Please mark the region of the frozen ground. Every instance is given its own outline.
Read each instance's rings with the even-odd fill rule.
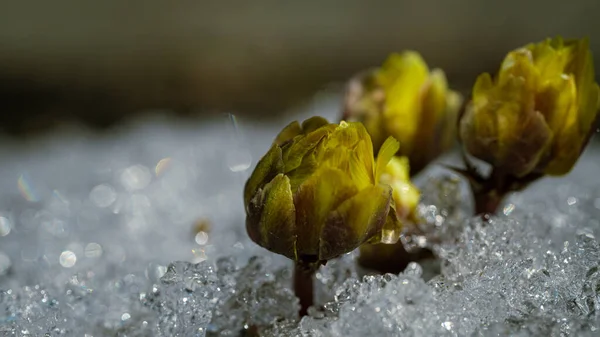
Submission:
[[[245,235],[241,188],[259,156],[265,152],[273,136],[288,120],[273,121],[272,125],[254,125],[225,115],[205,124],[176,123],[158,117],[100,136],[77,129],[24,144],[3,140],[0,147],[0,336],[245,336],[466,336],[595,336],[600,334],[600,248],[596,239],[600,233],[600,149],[589,149],[569,178],[543,180],[526,193],[513,196],[504,208],[504,214],[487,224],[464,217],[469,208],[462,191],[439,169],[432,169],[419,181],[427,195],[421,210],[433,231],[430,238],[416,238],[412,241],[432,246],[444,259],[442,274],[425,283],[420,265],[414,263],[404,274],[360,277],[350,254],[325,266],[317,275],[318,308],[300,322],[296,316],[297,301],[290,289],[290,263],[252,244]],[[316,114],[334,118],[338,99],[323,97],[294,115],[299,119]],[[210,221],[211,229],[195,235],[194,223]]]

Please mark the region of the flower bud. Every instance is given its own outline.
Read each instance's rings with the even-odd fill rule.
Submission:
[[[411,231],[410,225],[415,224],[418,220],[416,210],[420,197],[420,191],[410,182],[408,159],[405,157],[394,157],[389,161],[380,178],[380,183],[391,185],[396,212],[405,230]],[[402,242],[398,242],[395,244],[365,244],[360,247],[359,263],[364,267],[384,273],[389,272],[397,273],[403,270],[410,261],[410,258],[417,258],[422,252],[414,253],[408,253],[405,249]]]
[[[379,182],[391,186],[393,191],[392,193],[396,212],[400,221],[407,219],[413,221],[417,221],[415,211],[420,198],[420,193],[416,186],[410,181],[410,167],[408,162],[408,158],[394,156],[389,162],[384,170]]]
[[[535,44],[531,44],[508,53],[494,79],[487,73],[479,76],[473,89],[472,98],[460,120],[459,133],[466,151],[473,156],[491,164],[496,172],[502,175],[522,178],[531,174],[564,175],[571,170],[591,136],[598,113],[600,91],[595,79],[593,62],[587,39],[562,41],[559,37]]]
[[[397,241],[402,226],[397,218],[392,197],[392,187],[378,182],[386,166],[400,145],[395,139],[389,138],[382,146],[376,162],[374,158],[371,140],[363,125],[359,123],[330,124],[322,118],[314,117],[301,124],[293,122],[280,132],[269,151],[259,162],[245,186],[244,199],[247,214],[246,225],[249,236],[254,242],[271,251],[285,256],[295,261],[310,264],[320,263],[353,250],[365,242]]]
[[[344,119],[363,122],[373,140],[374,148],[378,149],[387,137],[392,136],[400,141],[401,146],[398,154],[409,158],[413,175],[419,172],[430,162],[453,146],[455,138],[458,112],[462,102],[461,95],[449,89],[444,72],[439,69],[429,70],[427,64],[417,52],[409,51],[400,54],[392,54],[385,62],[381,68],[362,73],[349,82],[344,105]]]

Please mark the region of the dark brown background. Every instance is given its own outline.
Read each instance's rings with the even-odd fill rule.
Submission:
[[[486,1],[469,0],[323,1],[135,1],[105,0],[93,2],[2,2],[0,8],[0,127],[11,132],[45,129],[61,121],[75,118],[99,126],[106,126],[145,109],[168,108],[179,114],[200,114],[209,111],[229,111],[259,117],[269,117],[310,96],[328,83],[342,81],[362,68],[378,64],[392,51],[410,48],[420,51],[431,65],[444,68],[453,84],[463,90],[468,89],[478,72],[494,69],[507,50],[523,44],[557,34],[569,37],[589,36],[598,65],[600,53],[599,19],[600,1],[524,0]]]

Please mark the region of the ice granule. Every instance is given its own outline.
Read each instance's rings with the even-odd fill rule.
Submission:
[[[591,147],[570,175],[561,179],[544,179],[526,191],[509,197],[498,216],[486,221],[469,218],[470,204],[464,183],[448,170],[436,168],[427,171],[419,182],[424,194],[420,213],[426,221],[403,240],[411,245],[429,248],[442,257],[441,274],[428,281],[430,272],[428,265],[413,263],[400,275],[368,275],[355,264],[356,251],[320,267],[315,279],[316,305],[301,321],[297,316],[298,301],[291,291],[291,262],[259,247],[246,238],[241,191],[249,173],[276,133],[290,118],[267,125],[244,124],[228,116],[200,125],[178,124],[158,119],[103,136],[77,131],[28,143],[0,142],[0,253],[0,336],[231,336],[259,334],[263,336],[588,336],[598,335],[600,307],[600,186],[594,181],[600,169],[600,149]],[[327,110],[332,121],[339,101],[336,97],[307,109],[299,119]],[[212,224],[199,234],[194,225],[200,220]]]

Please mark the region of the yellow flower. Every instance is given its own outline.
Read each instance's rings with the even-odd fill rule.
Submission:
[[[363,125],[358,123],[329,124],[324,118],[314,117],[301,124],[293,122],[281,131],[268,152],[259,162],[245,186],[244,199],[247,215],[246,225],[249,235],[253,241],[265,248],[299,262],[308,263],[320,263],[353,250],[365,242],[396,241],[400,235],[401,225],[397,218],[392,199],[392,190],[390,186],[378,183],[384,169],[400,144],[395,139],[389,138],[382,147],[375,162],[371,140]]]
[[[401,146],[398,154],[409,157],[412,173],[417,173],[438,156],[451,148],[455,139],[458,112],[462,102],[461,95],[449,89],[444,72],[439,69],[429,70],[427,64],[417,52],[407,51],[403,53],[390,55],[381,68],[363,73],[350,82],[344,105],[344,119],[363,122],[373,140],[374,148],[378,149],[387,137],[392,136],[400,141]]]
[[[594,66],[587,39],[564,41],[559,37],[535,44],[531,44],[508,53],[494,79],[487,73],[479,76],[473,89],[472,99],[460,121],[459,133],[466,150],[472,155],[489,163],[501,174],[521,178],[529,174],[564,175],[571,170],[591,136],[599,107],[599,88],[594,79]]]
[[[396,212],[400,220],[404,226],[415,223],[419,221],[416,210],[420,197],[420,191],[410,182],[410,169],[407,157],[393,157],[383,171],[379,181],[383,184],[387,184],[391,186],[393,190],[393,196]],[[401,242],[392,245],[386,244],[365,244],[360,246],[360,250],[359,263],[364,267],[384,273],[388,272],[397,273],[403,270],[407,263],[406,259],[407,253]]]
[[[393,196],[396,212],[401,221],[404,219],[416,220],[415,215],[415,210],[418,204],[420,197],[420,193],[416,186],[411,183],[409,174],[410,170],[408,159],[409,158],[396,156],[391,159],[382,174],[379,181],[380,183],[390,185],[393,190]]]

